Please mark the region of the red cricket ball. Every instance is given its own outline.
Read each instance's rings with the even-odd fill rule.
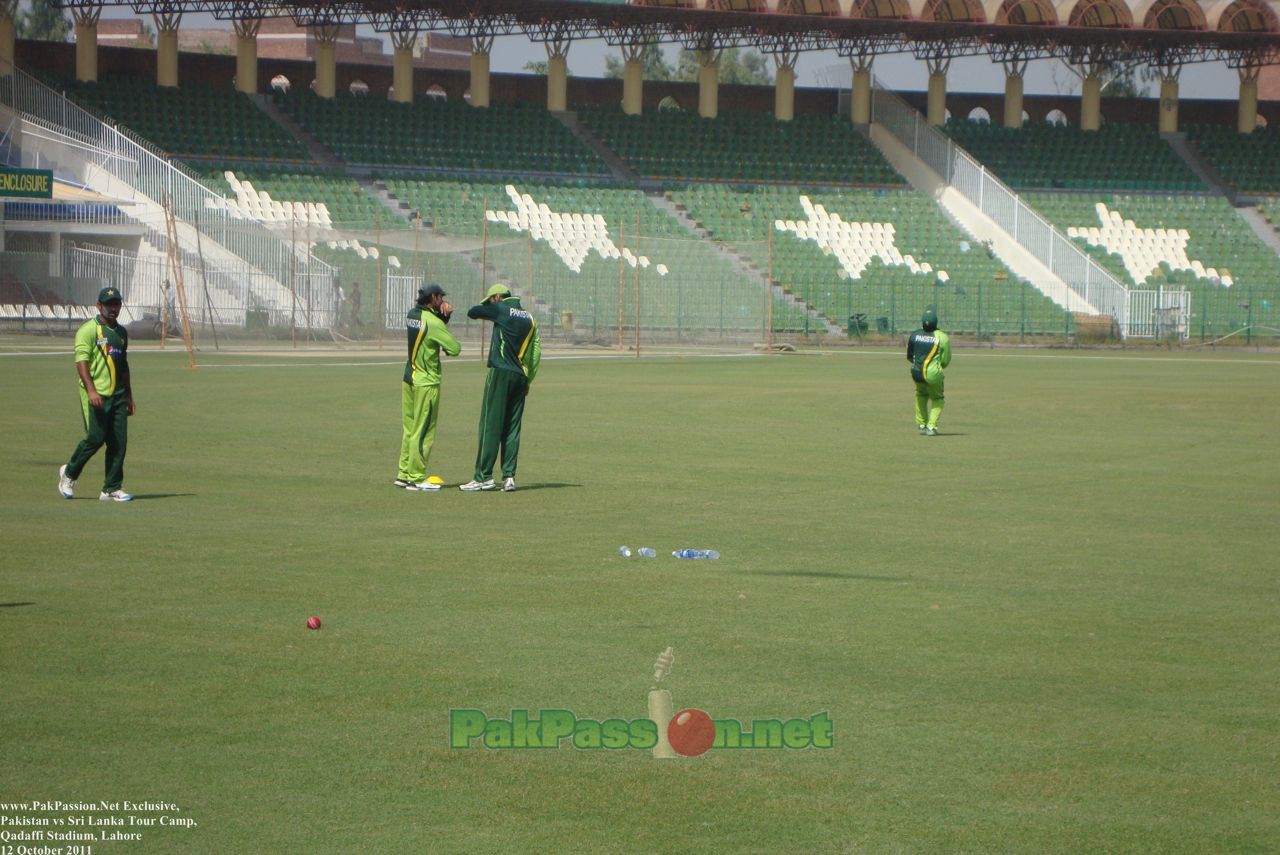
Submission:
[[[673,750],[684,756],[693,757],[705,753],[711,746],[715,737],[715,723],[705,711],[690,708],[680,711],[668,723],[667,732],[668,740]]]
[[[321,627],[321,619],[317,616],[311,616],[307,621],[307,626],[309,629],[316,630]]]

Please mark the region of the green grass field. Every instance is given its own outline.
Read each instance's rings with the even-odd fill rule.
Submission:
[[[172,802],[197,828],[143,827],[141,841],[93,843],[93,855],[424,851],[757,852],[1274,852],[1280,849],[1280,585],[1277,572],[1279,356],[956,350],[941,437],[916,435],[906,365],[897,351],[735,358],[548,360],[528,404],[517,494],[409,494],[390,487],[399,442],[399,368],[392,348],[382,355],[207,355],[193,372],[178,351],[133,353],[136,399],[125,487],[138,496],[130,506],[97,502],[102,456],[85,470],[74,502],[57,497],[56,471],[80,436],[70,356],[0,355],[0,424],[7,441],[0,504],[4,542],[0,597],[0,816],[73,817],[84,810],[22,812],[3,802]],[[833,749],[729,751],[659,762],[646,751],[449,749],[449,709],[568,708],[582,718],[644,718],[655,655],[672,645],[674,708],[698,707],[718,718],[797,718],[827,710],[836,726]],[[442,421],[431,468],[453,486],[470,478],[483,370],[470,352],[446,367]],[[719,562],[677,562],[669,551],[689,545],[720,549]],[[621,559],[618,545],[657,547],[658,560]]]

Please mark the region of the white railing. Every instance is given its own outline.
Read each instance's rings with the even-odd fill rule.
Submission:
[[[1101,313],[1113,317],[1124,332],[1128,330],[1128,288],[1033,209],[982,165],[926,120],[920,113],[895,94],[884,89],[877,81],[873,91],[873,120],[890,132],[928,166],[988,216],[1014,240],[1062,280],[1073,293]]]
[[[158,204],[169,202],[176,218],[196,227],[205,237],[242,258],[256,270],[283,285],[301,276],[318,281],[328,280],[330,290],[334,284],[333,268],[309,252],[295,254],[294,248],[260,224],[226,205],[225,198],[206,187],[147,143],[121,128],[109,124],[20,70],[15,69],[0,78],[0,103],[10,107],[27,121],[75,139],[94,152],[89,156],[95,167],[132,187],[137,192]]]
[[[267,305],[258,296],[267,289],[267,275],[243,261],[231,262],[209,260],[201,264],[186,257],[178,262],[191,321],[243,327],[256,318],[271,326],[295,325],[315,329],[330,329],[336,322],[335,294],[326,277],[298,274],[288,303]],[[126,250],[67,242],[63,245],[61,287],[71,295],[92,295],[100,286],[113,285],[127,296],[129,310],[136,321],[159,320],[163,309],[170,318],[176,317],[175,273],[165,255],[158,253],[143,255]]]

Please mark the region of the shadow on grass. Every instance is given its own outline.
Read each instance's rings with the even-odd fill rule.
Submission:
[[[9,608],[35,605],[34,601],[23,601],[21,602],[14,602],[0,603],[0,608]]]
[[[825,578],[844,579],[856,581],[867,581],[901,583],[916,581],[913,577],[885,576],[827,571],[752,571],[748,575]]]
[[[133,499],[135,501],[189,497],[193,497],[199,494],[191,493],[154,493],[150,494],[134,494]]]
[[[583,484],[558,482],[544,482],[542,483],[536,483],[525,485],[523,484],[519,485],[516,492],[523,492],[535,490],[550,489],[573,488],[581,488]]]

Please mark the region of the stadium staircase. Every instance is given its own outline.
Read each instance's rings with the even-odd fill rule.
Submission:
[[[1203,158],[1192,148],[1188,145],[1185,132],[1161,134],[1171,149],[1186,163],[1188,168],[1216,194],[1226,197],[1235,205],[1236,195],[1217,172],[1213,165]]]
[[[617,179],[633,184],[638,184],[644,189],[650,189],[640,177],[610,148],[601,141],[592,130],[579,121],[575,111],[552,112],[552,115],[560,122],[607,165]]]
[[[1025,249],[1008,233],[914,154],[895,136],[879,124],[872,123],[868,135],[892,165],[918,190],[934,200],[952,223],[976,242],[985,246],[1016,275],[1031,283],[1043,294],[1065,310],[1095,315],[1103,312],[1076,295],[1062,279]]]
[[[300,143],[306,150],[314,161],[330,168],[339,168],[343,166],[331,149],[307,131],[289,114],[279,108],[269,96],[261,94],[250,95],[251,102],[271,120]]]
[[[1236,214],[1241,217],[1257,236],[1261,240],[1280,256],[1280,234],[1262,206],[1235,207]]]
[[[645,194],[650,203],[676,220],[690,235],[708,243],[739,275],[765,289],[776,299],[805,315],[828,335],[841,336],[845,331],[820,311],[804,302],[799,296],[788,291],[779,283],[769,281],[766,272],[762,271],[757,263],[739,252],[731,246],[715,239],[711,232],[690,217],[685,206],[674,200],[665,192],[651,193]]]

